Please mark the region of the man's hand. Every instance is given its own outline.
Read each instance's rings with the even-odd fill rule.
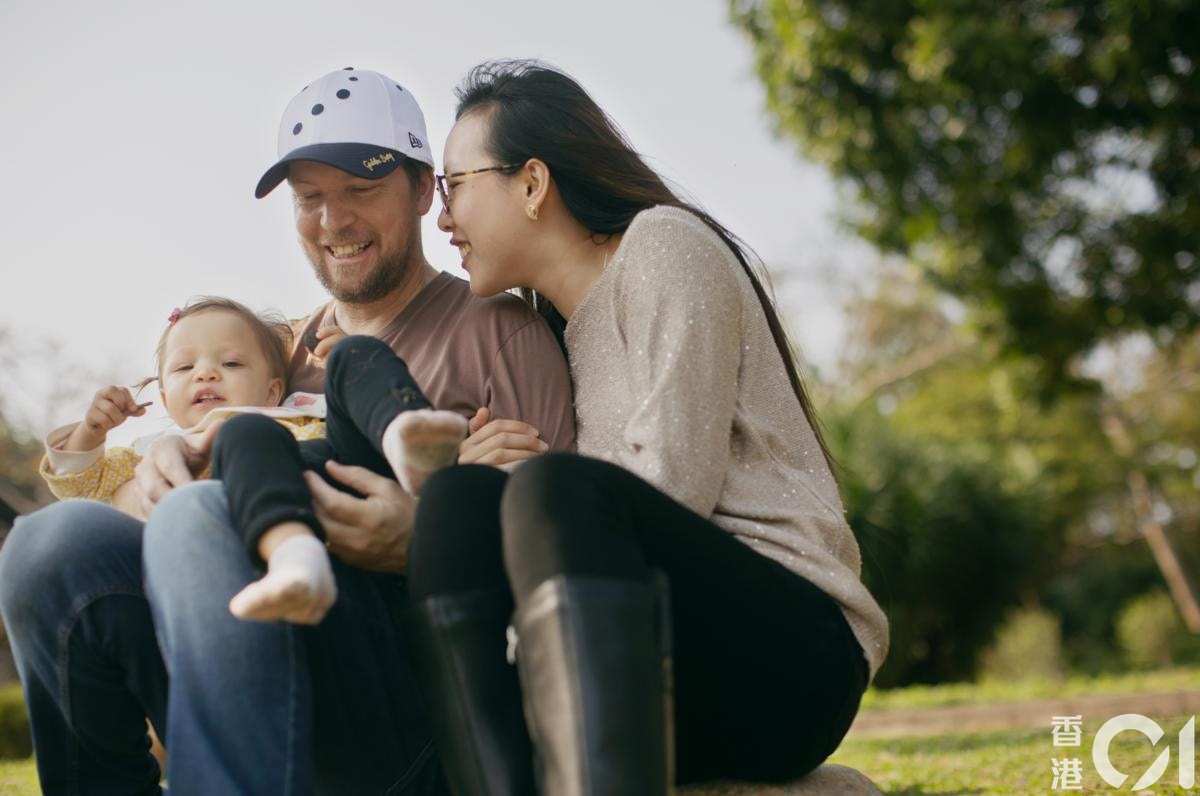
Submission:
[[[141,493],[135,480],[131,480],[120,485],[114,492],[111,502],[112,507],[143,521],[147,519],[142,500]]]
[[[223,421],[214,423],[199,433],[186,435],[164,435],[153,442],[146,455],[135,469],[135,480],[141,496],[142,510],[147,517],[161,498],[173,488],[192,481],[207,466],[215,436]]]
[[[145,414],[146,408],[137,402],[128,388],[114,385],[110,385],[96,392],[91,403],[82,421],[78,423],[63,445],[63,450],[84,452],[93,450],[104,443],[109,432],[124,422],[129,416],[140,416]]]
[[[490,420],[490,410],[481,407],[469,422],[469,436],[460,444],[458,464],[474,463],[496,466],[513,465],[547,451],[549,446],[539,438],[539,431],[535,428],[518,420]]]
[[[363,569],[390,572],[404,572],[407,561],[407,549],[411,531],[415,501],[394,481],[361,467],[344,465],[331,461],[325,465],[331,477],[363,494],[367,498],[358,498],[333,488],[314,472],[306,471],[304,475],[313,497],[315,512],[325,531],[328,550],[344,562]]]

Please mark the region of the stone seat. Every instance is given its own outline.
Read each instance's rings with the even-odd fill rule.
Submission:
[[[862,773],[852,768],[837,764],[824,764],[806,776],[791,783],[770,785],[730,782],[715,782],[677,788],[677,796],[882,796],[881,791]]]

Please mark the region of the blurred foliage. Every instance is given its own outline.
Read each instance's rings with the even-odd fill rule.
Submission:
[[[32,742],[22,690],[18,683],[11,683],[0,687],[0,759],[25,758],[32,754]]]
[[[1024,608],[1011,613],[998,630],[994,642],[985,649],[980,661],[978,676],[984,680],[1018,681],[1025,679],[1055,680],[1062,678],[1063,673],[1061,620],[1053,613],[1043,608]]]
[[[1197,659],[1200,646],[1195,638],[1184,632],[1176,606],[1168,594],[1162,588],[1156,588],[1127,602],[1116,618],[1116,637],[1127,664],[1134,669],[1145,669],[1167,666]]]
[[[1200,5],[1192,0],[1074,2],[1067,0],[934,1],[849,3],[844,0],[730,0],[733,20],[749,35],[776,128],[852,187],[859,204],[853,222],[858,232],[883,250],[909,256],[941,288],[969,301],[1003,347],[1033,356],[1050,388],[1063,386],[1073,357],[1130,331],[1145,330],[1161,345],[1200,327],[1200,266],[1196,231],[1200,228]]]
[[[1200,5],[1191,0],[1074,2],[1063,0],[848,2],[844,0],[729,0],[733,20],[748,35],[776,129],[836,176],[853,196],[848,222],[889,257],[875,287],[848,307],[852,328],[835,390],[825,403],[831,442],[842,463],[847,510],[864,550],[864,576],[892,620],[893,647],[878,681],[881,686],[965,679],[1010,610],[1039,605],[1061,618],[1065,663],[1072,669],[1099,673],[1124,664],[1114,619],[1128,602],[1164,581],[1141,533],[1155,524],[1165,529],[1187,574],[1200,573],[1200,179]]]
[[[36,471],[43,452],[42,436],[50,430],[51,420],[64,407],[78,407],[81,411],[87,404],[86,397],[99,385],[106,382],[88,367],[63,356],[60,346],[52,341],[27,339],[0,325],[0,368],[6,375],[6,387],[0,394],[0,500],[22,512],[53,501],[53,497]],[[33,374],[47,372],[46,363],[54,363],[53,377],[47,385],[37,384]],[[25,410],[13,399],[23,395]],[[0,537],[5,529],[0,522]]]
[[[11,500],[14,495],[17,503],[23,501],[39,506],[50,501],[52,497],[36,470],[42,453],[42,445],[11,426],[1,411],[0,413],[0,498]]]
[[[1006,617],[1021,606],[1040,606],[1054,613],[1062,625],[1062,664],[1074,671],[1111,671],[1124,663],[1114,636],[1114,619],[1126,601],[1163,582],[1128,506],[1127,462],[1100,429],[1102,408],[1112,403],[1149,441],[1133,454],[1140,458],[1170,439],[1161,468],[1149,472],[1163,493],[1172,494],[1173,515],[1163,516],[1186,560],[1196,560],[1200,541],[1193,518],[1200,509],[1195,483],[1200,473],[1185,441],[1200,402],[1200,383],[1178,379],[1160,351],[1152,348],[1139,360],[1117,359],[1127,383],[1119,396],[1077,389],[1048,404],[1039,399],[1039,369],[1025,357],[1010,354],[904,261],[886,260],[878,267],[875,284],[847,307],[849,329],[835,387],[821,397],[830,442],[841,465],[841,480],[849,518],[862,546],[864,578],[891,620],[892,650],[876,681],[880,687],[971,679],[983,651],[995,641]],[[1170,411],[1161,411],[1159,376],[1172,380]],[[1200,353],[1199,336],[1180,343],[1175,359]]]

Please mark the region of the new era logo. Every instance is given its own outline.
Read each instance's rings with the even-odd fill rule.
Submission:
[[[423,148],[423,144],[419,138],[415,137],[411,132],[408,134],[410,145],[414,148]]]

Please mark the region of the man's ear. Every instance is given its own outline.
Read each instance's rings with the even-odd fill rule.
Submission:
[[[412,189],[417,200],[419,214],[423,216],[431,209],[433,201],[435,188],[435,180],[432,168],[421,168],[418,174],[418,178],[412,182]]]
[[[268,396],[269,406],[278,406],[281,402],[284,396],[284,391],[285,387],[283,379],[278,377],[271,378]]]
[[[527,206],[532,205],[535,211],[540,211],[549,192],[551,179],[549,168],[545,162],[537,158],[531,158],[525,164],[522,171],[522,180],[521,185],[525,195],[525,202]]]

